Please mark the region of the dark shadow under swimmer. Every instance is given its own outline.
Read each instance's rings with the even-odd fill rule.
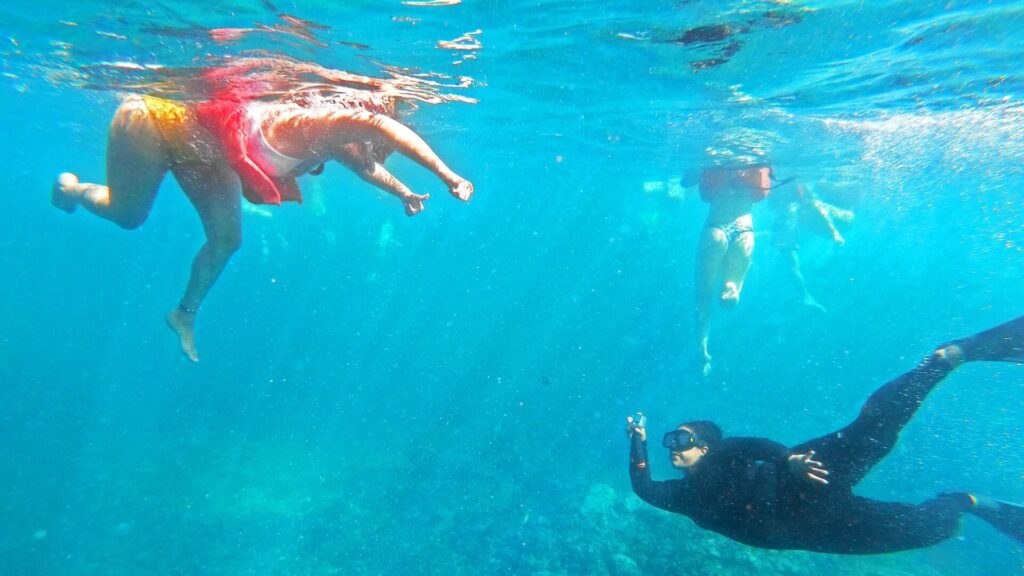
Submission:
[[[830,553],[857,554],[883,553],[932,546],[954,535],[964,512],[978,516],[1020,543],[1024,543],[1024,507],[964,492],[944,493],[919,505],[878,501],[854,495],[853,487],[893,448],[901,431],[936,384],[963,362],[984,360],[1024,363],[1024,316],[984,332],[943,345],[913,369],[882,386],[868,398],[857,419],[843,429],[791,448],[763,438],[722,437],[721,429],[710,421],[686,422],[664,436],[663,445],[670,450],[672,466],[686,471],[686,478],[661,482],[652,480],[647,456],[645,423],[643,415],[627,418],[627,431],[631,439],[630,473],[633,489],[641,499],[659,508],[691,517],[697,525],[752,546],[774,549],[799,549]]]

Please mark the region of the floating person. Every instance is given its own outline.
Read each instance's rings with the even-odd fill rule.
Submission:
[[[735,307],[739,300],[750,264],[755,242],[753,221],[751,213],[753,205],[767,197],[772,186],[772,167],[765,165],[733,167],[708,167],[703,169],[698,179],[700,198],[709,205],[709,211],[698,241],[695,272],[695,317],[702,364],[702,373],[706,376],[711,370],[711,361],[708,346],[712,304],[716,299],[721,306],[728,308]]]
[[[165,316],[179,340],[182,352],[193,361],[198,361],[194,330],[195,318],[205,298],[241,241],[241,196],[257,204],[279,204],[283,201],[302,201],[296,177],[320,172],[325,162],[336,160],[370,183],[400,199],[410,216],[422,211],[429,194],[416,194],[381,165],[391,151],[397,151],[432,171],[458,200],[469,201],[474,191],[472,183],[451,170],[419,135],[396,119],[396,98],[362,90],[328,90],[321,83],[318,88],[285,93],[269,101],[222,95],[198,103],[178,102],[145,95],[127,96],[116,111],[108,132],[107,184],[81,182],[76,173],[62,172],[53,187],[51,201],[56,207],[70,213],[79,206],[126,229],[138,228],[146,219],[165,174],[171,172],[195,208],[203,224],[207,240],[194,259],[189,279],[180,303]],[[231,86],[223,75],[216,78]]]
[[[953,536],[964,512],[983,519],[1019,542],[1024,544],[1024,507],[964,492],[942,494],[920,505],[877,501],[854,495],[853,488],[892,449],[903,429],[934,386],[965,361],[998,361],[1024,363],[1024,316],[983,332],[940,346],[912,370],[887,383],[870,396],[856,420],[841,430],[790,448],[764,438],[723,437],[720,428],[710,421],[686,422],[664,436],[662,443],[669,451],[672,467],[687,471],[684,479],[653,482],[647,456],[645,417],[628,417],[627,430],[631,440],[630,473],[633,490],[643,501],[662,509],[691,517],[697,525],[751,546],[774,549],[800,549],[826,553],[865,554],[890,552],[931,546]]]
[[[776,213],[775,220],[770,233],[771,242],[782,254],[788,265],[788,272],[799,290],[802,303],[810,308],[823,312],[827,311],[808,290],[802,270],[799,256],[801,232],[806,231],[831,241],[838,245],[842,245],[846,242],[838,227],[851,223],[855,215],[851,210],[839,208],[819,199],[811,188],[798,184],[795,186],[778,188],[769,201]]]

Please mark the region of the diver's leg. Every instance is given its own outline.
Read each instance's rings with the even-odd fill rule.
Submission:
[[[822,462],[830,472],[830,483],[852,486],[859,482],[870,469],[893,448],[901,431],[914,414],[929,392],[953,370],[965,361],[986,360],[1024,362],[1024,316],[975,335],[942,345],[913,369],[884,385],[870,396],[856,420],[842,430],[803,444],[793,449],[797,454],[815,450],[815,459]]]
[[[982,360],[1024,363],[1024,315],[1013,320],[981,332],[972,336],[956,340],[946,346],[956,346],[962,351],[965,361],[973,361]]]
[[[821,523],[810,523],[805,527],[804,536],[809,542],[808,548],[820,551],[853,554],[869,554],[893,552],[928,547],[948,539],[956,534],[963,513],[969,506],[969,496],[962,494],[945,494],[918,505],[877,501],[859,497],[853,497],[834,500],[821,511],[823,518]]]
[[[753,231],[748,230],[740,233],[736,239],[729,246],[723,258],[722,273],[722,290],[720,296],[720,303],[724,306],[733,307],[738,303],[745,279],[751,263],[755,240]]]
[[[932,388],[954,369],[955,363],[946,358],[942,349],[926,358],[912,370],[887,383],[871,395],[862,408],[857,419],[843,429],[793,448],[794,453],[816,452],[814,458],[822,463],[829,472],[829,480],[832,485],[851,487],[859,482],[873,466],[889,453],[897,441],[899,433],[914,414]]]
[[[167,322],[178,336],[182,351],[193,361],[198,361],[194,335],[194,324],[196,315],[209,291],[219,277],[230,258],[239,247],[241,242],[240,184],[236,175],[225,165],[219,164],[215,166],[181,168],[175,171],[176,177],[200,216],[206,236],[206,241],[194,258],[188,283],[179,305],[167,314]]]
[[[698,244],[695,271],[695,318],[700,349],[700,360],[702,364],[702,370],[705,375],[710,371],[710,363],[711,357],[708,352],[708,344],[710,321],[711,303],[718,285],[718,279],[721,272],[723,259],[728,249],[728,243],[725,233],[718,227],[705,225],[700,234]]]
[[[1024,545],[1024,505],[1006,502],[973,494],[969,495],[972,506],[968,507],[966,511],[982,519],[1006,535]]]
[[[78,205],[127,229],[137,228],[147,217],[160,185],[170,166],[170,158],[162,137],[143,100],[139,97],[129,97],[119,107],[108,131],[107,162],[107,185],[80,182],[77,176],[71,173],[62,173],[53,187],[52,201],[58,208],[70,212]]]

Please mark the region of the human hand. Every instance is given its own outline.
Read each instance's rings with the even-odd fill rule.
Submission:
[[[824,469],[821,462],[813,460],[814,451],[812,450],[805,454],[799,453],[791,454],[787,459],[787,464],[792,474],[805,479],[825,485],[829,483],[827,479],[828,471]]]
[[[626,420],[627,422],[626,432],[628,438],[632,438],[634,434],[638,435],[641,441],[646,441],[646,432],[645,428],[646,422],[646,416],[644,416],[642,412],[639,412],[635,415],[628,416]]]
[[[410,193],[402,197],[405,208],[406,215],[413,216],[424,210],[424,201],[429,199],[429,194],[421,195],[410,192]]]
[[[459,180],[450,186],[450,193],[457,198],[464,202],[468,202],[474,193],[474,187],[472,183],[466,180]]]

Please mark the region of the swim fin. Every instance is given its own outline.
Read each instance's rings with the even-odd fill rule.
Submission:
[[[962,349],[966,360],[971,361],[985,360],[1024,363],[1024,316],[1023,316],[969,337],[956,340],[950,343],[957,345]]]
[[[968,512],[980,518],[1019,543],[1024,544],[1024,505],[1006,502],[982,496],[970,495],[976,504],[969,508]]]

